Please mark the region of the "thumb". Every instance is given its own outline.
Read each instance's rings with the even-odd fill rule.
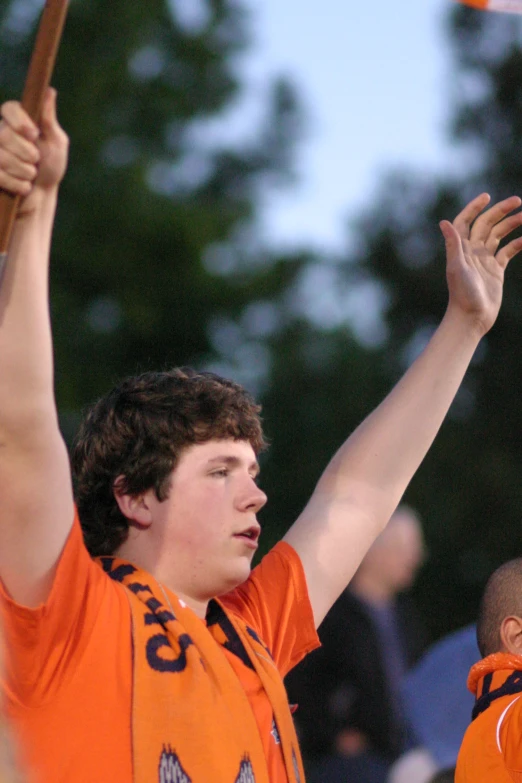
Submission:
[[[448,258],[454,254],[454,253],[459,251],[461,243],[461,239],[457,230],[452,223],[446,220],[441,220],[439,226],[445,240],[446,251]]]
[[[49,136],[55,130],[57,125],[56,108],[57,91],[53,88],[47,88],[43,103],[40,124],[42,132],[45,136]]]

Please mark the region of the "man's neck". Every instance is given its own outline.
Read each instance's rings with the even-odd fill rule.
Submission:
[[[182,594],[167,585],[166,586],[174,592],[175,592],[181,604],[189,607],[200,619],[205,620],[207,612],[208,606],[209,601],[201,601]]]
[[[143,546],[138,546],[135,539],[129,537],[118,549],[115,553],[115,556],[131,563],[151,574],[158,583],[172,591],[175,594],[182,604],[188,606],[201,620],[205,619],[209,601],[205,599],[201,599],[192,597],[184,590],[180,590],[172,580],[169,575],[165,574],[158,564],[152,566],[153,557],[147,557],[147,548]]]

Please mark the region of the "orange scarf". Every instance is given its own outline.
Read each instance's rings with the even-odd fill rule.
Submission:
[[[476,697],[476,702],[472,714],[472,719],[476,718],[479,714],[489,707],[492,702],[504,696],[522,692],[522,656],[499,652],[488,656],[475,664],[470,670],[467,682],[467,687]]]
[[[248,699],[221,646],[230,647],[230,635],[244,657],[245,663],[255,669],[271,703],[280,738],[289,783],[304,783],[304,773],[293,722],[281,677],[268,650],[257,636],[239,617],[227,615],[217,600],[210,603],[210,611],[219,620],[207,626],[170,591],[163,587],[149,574],[126,562],[110,557],[102,557],[99,563],[110,577],[125,586],[131,607],[133,635],[134,671],[132,729],[134,783],[260,783],[269,783],[267,767],[258,727]]]

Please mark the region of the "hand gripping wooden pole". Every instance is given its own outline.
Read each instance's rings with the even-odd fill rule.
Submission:
[[[44,96],[50,82],[63,29],[68,6],[68,0],[47,0],[42,14],[28,71],[21,102],[24,108],[35,123],[39,123]],[[5,264],[10,237],[21,197],[15,196],[0,189],[0,276]]]

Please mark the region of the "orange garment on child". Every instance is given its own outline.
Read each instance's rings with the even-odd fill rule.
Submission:
[[[465,734],[458,756],[455,780],[459,783],[522,783],[522,656],[500,653],[496,653],[483,659],[471,668],[467,686],[477,699],[473,714],[473,719]]]
[[[26,763],[32,772],[31,783],[131,783],[133,779],[132,748],[133,659],[131,613],[127,589],[109,577],[89,556],[84,546],[79,525],[76,520],[59,562],[50,596],[46,604],[36,609],[22,608],[5,595],[2,604],[9,654],[7,662],[6,691],[9,713],[19,733]],[[245,584],[218,603],[212,603],[208,618],[208,631],[199,620],[203,632],[213,637],[215,646],[223,643],[222,634],[228,637],[225,619],[246,624],[267,646],[282,677],[308,652],[318,644],[302,566],[294,550],[282,541],[262,561]],[[228,658],[248,697],[260,734],[271,783],[284,783],[288,780],[269,700],[261,684],[250,667],[239,659],[233,640],[219,651]],[[194,778],[192,783],[207,783],[214,778],[211,768],[204,779]],[[170,748],[165,748],[171,762],[176,752],[175,736]],[[220,692],[220,683],[216,681],[216,700]],[[214,622],[213,611],[222,622]]]

